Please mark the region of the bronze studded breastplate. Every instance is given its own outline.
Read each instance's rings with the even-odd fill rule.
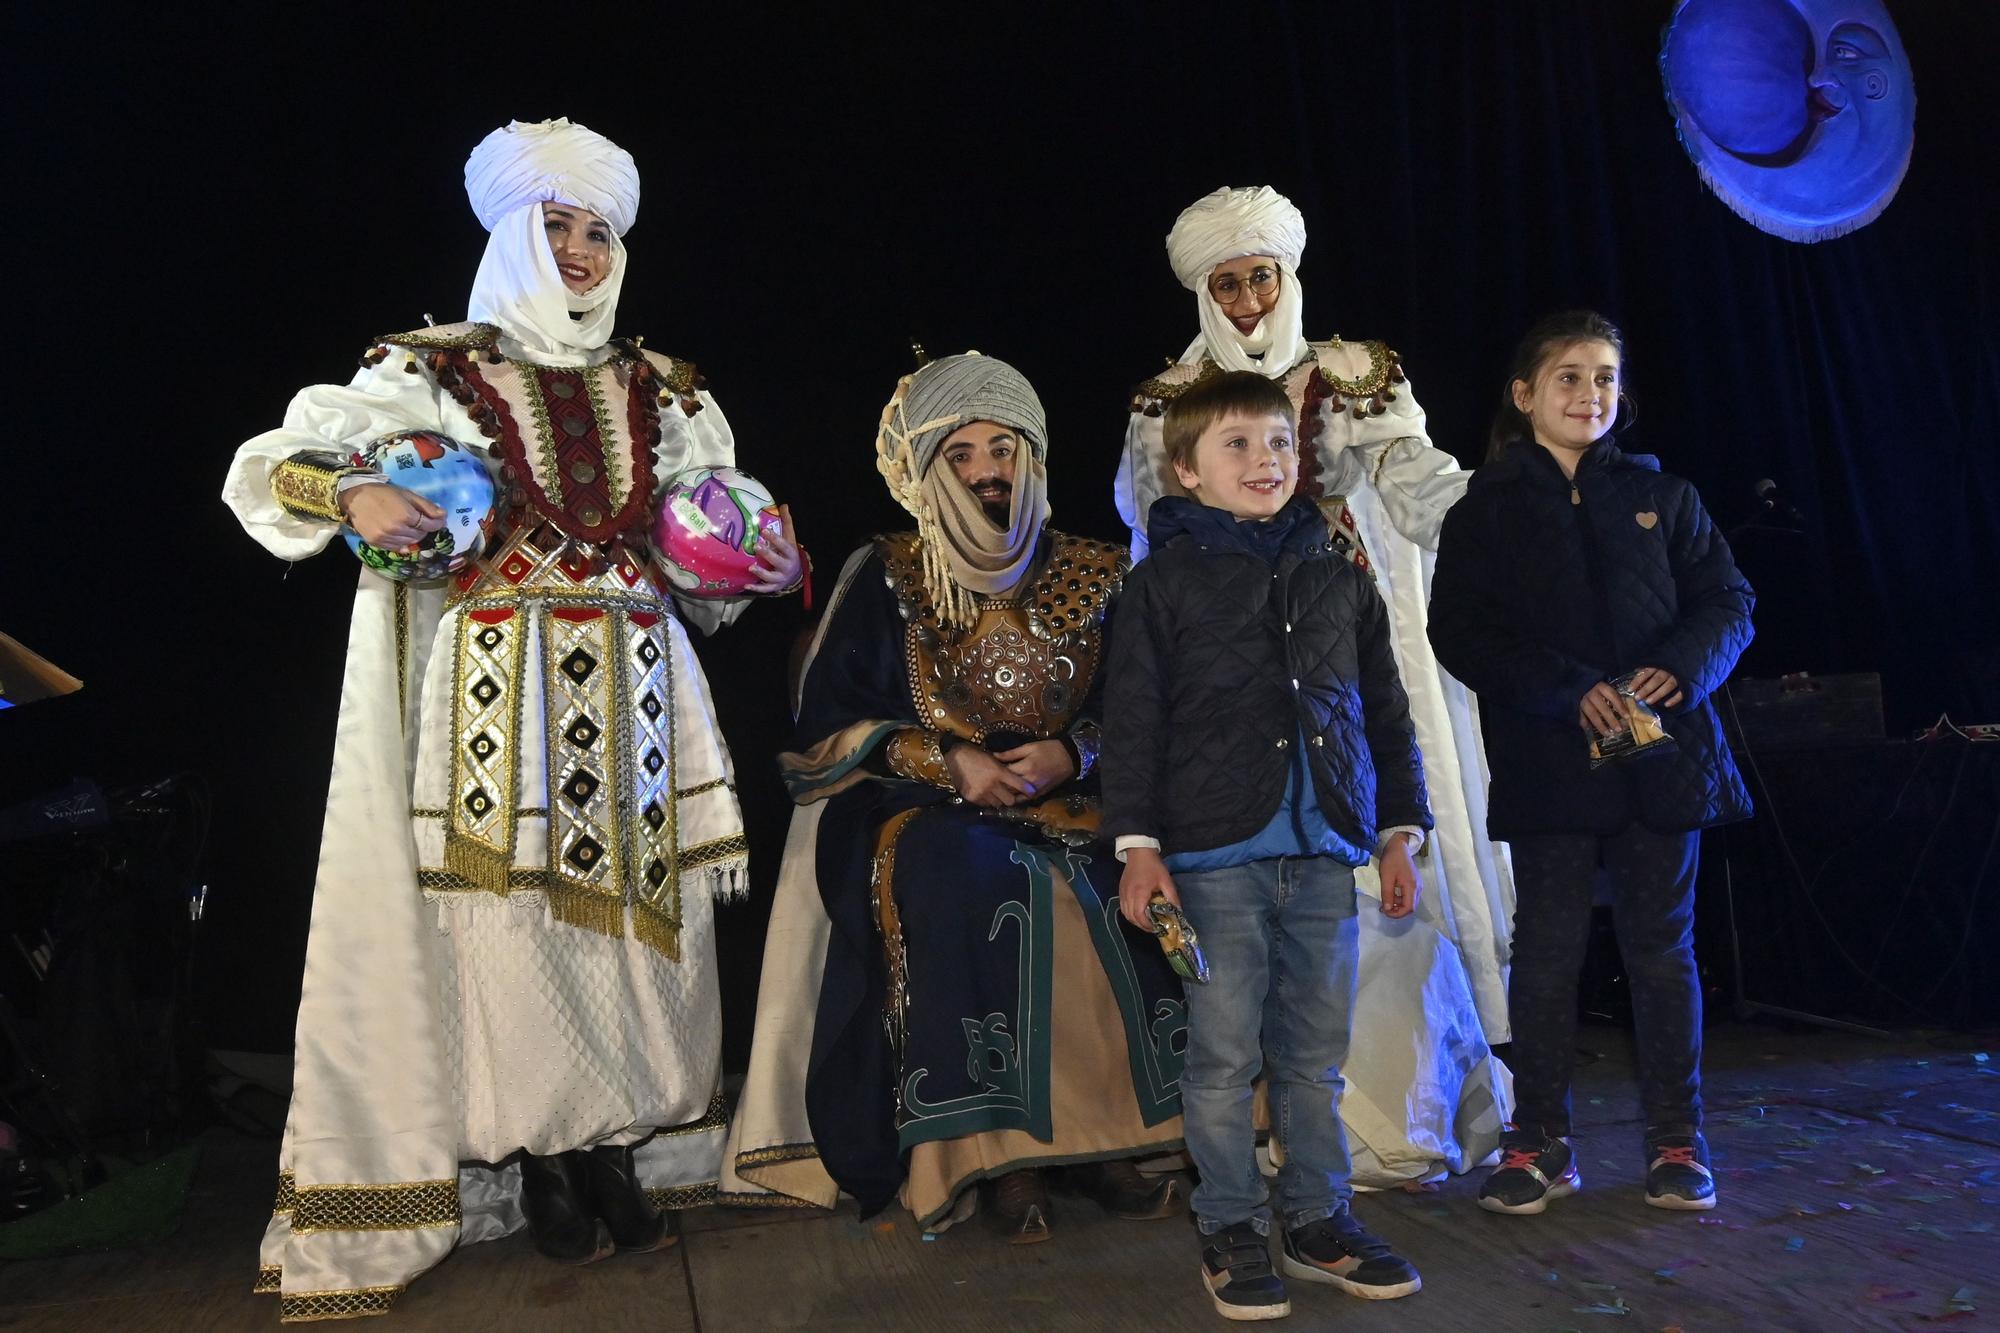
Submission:
[[[941,624],[923,586],[918,538],[914,532],[884,536],[875,540],[906,626],[905,661],[913,699],[925,728],[983,744],[992,736],[1011,735],[1043,740],[1063,734],[1074,721],[1104,659],[1103,616],[1127,569],[1126,554],[1117,547],[1047,530],[1039,578],[1023,595],[1008,599],[979,598],[976,623],[963,630]]]

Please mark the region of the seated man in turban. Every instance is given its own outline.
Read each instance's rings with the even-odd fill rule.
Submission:
[[[673,1242],[661,1210],[713,1199],[724,1133],[712,899],[742,889],[746,855],[730,760],[682,619],[712,631],[750,601],[680,601],[650,534],[655,487],[688,466],[733,464],[733,435],[691,364],[611,336],[639,188],[631,156],[588,128],[558,120],[495,130],[466,163],[467,193],[489,236],[464,322],[388,336],[368,351],[353,382],[301,390],[280,426],[239,447],[223,496],[250,535],[287,561],[319,553],[346,527],[380,550],[404,550],[441,527],[444,511],[371,467],[360,451],[382,437],[416,430],[436,455],[464,447],[489,471],[497,495],[484,545],[441,587],[392,582],[364,567],[357,586],[298,1021],[294,1089],[257,1290],[278,1293],[287,1321],[376,1313],[456,1243],[501,1235],[527,1222],[542,1253],[574,1264]],[[797,548],[777,540],[752,591],[775,595],[801,582]]]
[[[1184,1209],[1183,1181],[1144,1173],[1129,1159],[1177,1147],[1186,1010],[1158,945],[1120,922],[1115,859],[1095,837],[1098,679],[1126,559],[1120,550],[1047,527],[1044,410],[1027,380],[1003,361],[970,353],[929,363],[900,382],[881,419],[877,465],[918,530],[876,538],[848,561],[803,670],[797,750],[780,761],[797,804],[767,943],[750,1071],[731,1132],[731,1202],[831,1204],[845,1190],[868,1216],[898,1196],[925,1229],[938,1230],[972,1213],[975,1182],[988,1180],[988,1218],[1016,1243],[1047,1237],[1052,1211],[1039,1163],[1089,1163],[1065,1176],[1121,1217],[1158,1218]]]
[[[1341,549],[1375,579],[1389,611],[1395,657],[1410,703],[1436,820],[1423,871],[1427,889],[1414,916],[1401,920],[1362,912],[1362,960],[1342,1109],[1358,1185],[1377,1186],[1469,1169],[1496,1146],[1507,1092],[1487,1045],[1508,1039],[1504,972],[1514,889],[1506,850],[1485,837],[1486,772],[1473,702],[1462,685],[1439,668],[1426,634],[1429,581],[1442,515],[1463,494],[1470,474],[1431,442],[1398,355],[1380,341],[1304,340],[1300,262],[1307,237],[1300,211],[1271,187],[1217,189],[1182,212],[1166,241],[1173,272],[1196,300],[1200,332],[1178,360],[1137,388],[1115,487],[1116,503],[1131,532],[1134,559],[1145,558],[1147,514],[1159,496],[1183,494],[1167,460],[1162,428],[1164,404],[1223,371],[1254,371],[1282,384],[1298,412],[1298,490],[1318,502]],[[1356,875],[1363,893],[1378,894],[1372,865]]]

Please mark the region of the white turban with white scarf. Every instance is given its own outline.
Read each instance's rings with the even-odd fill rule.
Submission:
[[[1302,334],[1302,287],[1296,275],[1307,237],[1299,209],[1270,186],[1250,188],[1219,188],[1181,212],[1167,238],[1168,254],[1178,280],[1196,294],[1201,333],[1183,359],[1194,359],[1204,352],[1225,370],[1252,370],[1275,378],[1309,352]],[[1232,322],[1208,290],[1208,277],[1219,264],[1247,256],[1269,256],[1277,262],[1282,274],[1279,296],[1252,333],[1245,335]]]
[[[613,142],[581,125],[560,118],[536,123],[514,122],[488,135],[471,153],[464,171],[471,207],[491,236],[475,278],[469,306],[470,318],[499,325],[504,333],[537,358],[552,364],[582,364],[611,338],[627,257],[620,237],[635,222],[640,190],[634,159]],[[586,293],[573,293],[564,283],[547,240],[540,208],[545,201],[567,204],[601,215],[612,229],[609,269],[603,279]]]

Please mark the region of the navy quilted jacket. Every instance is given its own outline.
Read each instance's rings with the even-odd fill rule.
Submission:
[[[1746,818],[1751,806],[1708,697],[1723,683],[1752,637],[1753,594],[1690,482],[1661,472],[1654,457],[1626,454],[1604,440],[1583,456],[1571,484],[1548,451],[1525,441],[1474,472],[1467,493],[1445,516],[1429,611],[1429,636],[1441,663],[1480,696],[1482,733],[1492,775],[1487,832],[1496,839],[1559,832],[1615,833],[1636,821],[1657,832],[1683,832]],[[1593,684],[1649,665],[1669,670],[1679,679],[1686,699],[1662,718],[1677,743],[1672,750],[1591,769],[1577,706]]]
[[[1371,581],[1333,548],[1325,521],[1309,503],[1295,499],[1261,532],[1226,513],[1178,496],[1155,503],[1148,522],[1152,555],[1127,578],[1107,675],[1101,771],[1104,837],[1139,834],[1157,837],[1166,853],[1209,850],[1244,840],[1266,827],[1284,801],[1295,747],[1304,736],[1315,795],[1330,828],[1355,846],[1372,850],[1381,826],[1432,827],[1408,703],[1394,663],[1385,608]]]

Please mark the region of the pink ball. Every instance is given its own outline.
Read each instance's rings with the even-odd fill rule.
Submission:
[[[654,538],[676,592],[698,598],[730,598],[745,594],[755,577],[758,551],[766,535],[782,535],[782,523],[774,498],[760,481],[732,467],[693,467],[682,472],[661,490],[655,515]]]

